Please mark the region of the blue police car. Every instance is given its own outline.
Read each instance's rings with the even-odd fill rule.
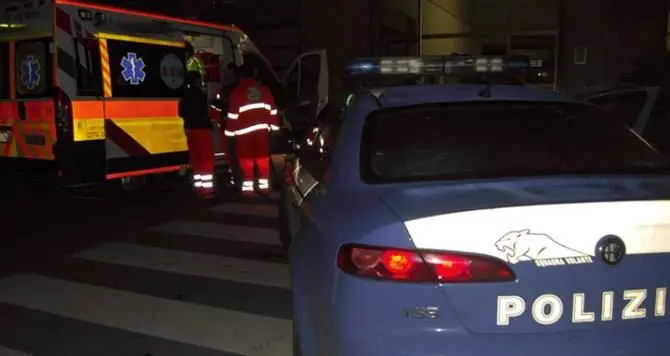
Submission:
[[[668,297],[670,258],[670,176],[666,159],[628,127],[600,108],[550,91],[486,82],[469,84],[395,85],[361,89],[354,94],[339,118],[330,122],[330,141],[302,148],[292,163],[280,205],[281,236],[288,245],[293,293],[295,354],[356,356],[431,355],[479,356],[490,355],[628,355],[661,356],[670,353]],[[440,78],[510,72],[519,66],[503,58],[449,56],[437,58],[388,58],[360,60],[349,67],[352,73]]]

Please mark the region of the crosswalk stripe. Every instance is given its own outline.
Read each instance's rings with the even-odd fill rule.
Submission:
[[[278,208],[276,205],[258,204],[247,204],[229,203],[219,205],[211,208],[210,210],[214,212],[228,214],[232,214],[249,215],[267,217],[274,218],[278,217]]]
[[[290,289],[290,283],[288,267],[284,264],[256,261],[245,259],[226,257],[161,248],[122,243],[106,243],[73,255],[76,258],[121,265],[194,276],[239,282],[272,287]]]
[[[14,350],[0,346],[0,356],[33,356],[30,354]]]
[[[17,274],[0,280],[0,302],[46,312],[92,323],[171,340],[243,355],[261,355],[262,349],[292,334],[292,326],[290,321],[152,297],[29,274]],[[279,354],[289,355],[291,350],[282,350]]]
[[[200,237],[220,239],[236,242],[244,242],[268,245],[281,245],[277,231],[272,229],[221,224],[213,222],[182,220],[174,220],[169,222],[154,226],[151,230],[163,233],[198,236]]]

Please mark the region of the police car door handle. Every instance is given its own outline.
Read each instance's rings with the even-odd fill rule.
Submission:
[[[299,103],[299,106],[304,106],[312,104],[312,101],[310,100],[304,100]]]

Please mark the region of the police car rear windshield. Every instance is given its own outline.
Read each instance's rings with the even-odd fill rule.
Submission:
[[[625,126],[599,109],[587,105],[568,103],[490,102],[486,103],[465,103],[384,109],[370,115],[365,124],[361,160],[362,179],[369,183],[383,183],[411,181],[573,174],[665,173],[668,167],[665,159]]]

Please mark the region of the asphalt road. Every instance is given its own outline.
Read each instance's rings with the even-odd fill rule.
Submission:
[[[84,200],[67,198],[60,194],[6,185],[5,193],[0,199],[0,356],[138,356],[291,355],[292,339],[290,289],[286,260],[281,250],[276,230],[277,208],[273,199],[247,201],[230,198],[208,201],[197,200],[186,187],[174,188],[157,193],[144,202],[132,204],[116,200]]]

